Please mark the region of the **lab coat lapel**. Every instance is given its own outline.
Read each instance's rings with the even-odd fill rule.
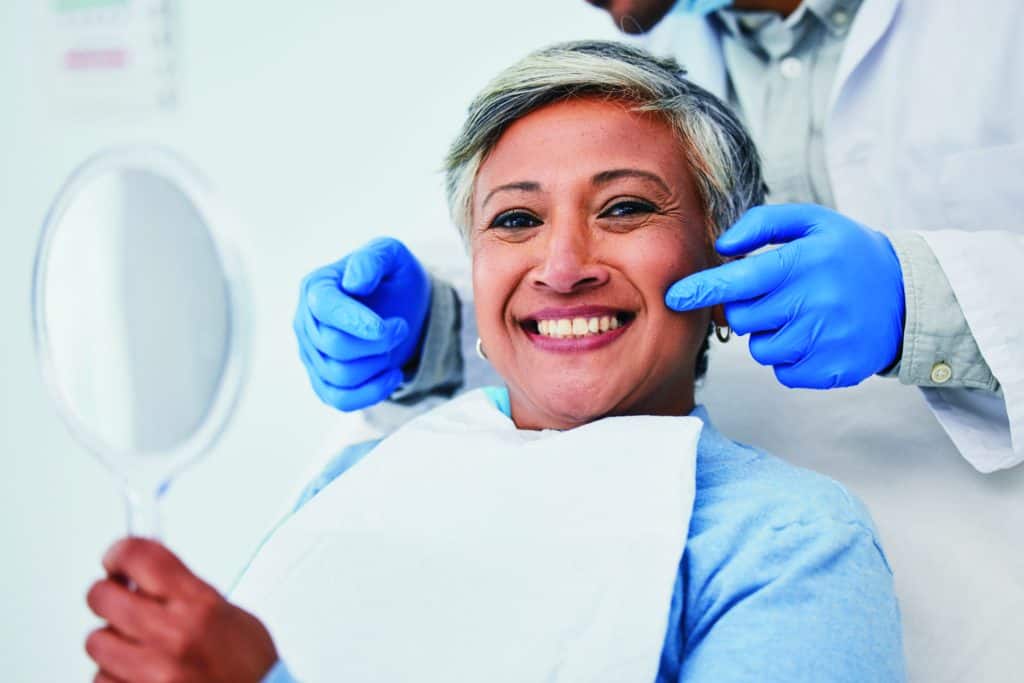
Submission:
[[[850,77],[872,49],[882,38],[892,23],[902,0],[864,0],[853,22],[842,53],[833,84],[828,111],[834,116],[841,95]]]

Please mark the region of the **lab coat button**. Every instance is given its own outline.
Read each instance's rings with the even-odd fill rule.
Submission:
[[[781,74],[786,78],[792,80],[800,77],[803,70],[802,62],[797,58],[793,57],[787,57],[782,60],[779,66]]]
[[[939,361],[933,365],[930,375],[931,381],[937,384],[945,384],[952,378],[953,370],[945,361]]]

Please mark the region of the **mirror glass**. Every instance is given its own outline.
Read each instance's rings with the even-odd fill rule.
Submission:
[[[157,536],[156,501],[182,468],[206,452],[224,427],[238,394],[244,364],[240,308],[241,286],[236,264],[222,226],[210,192],[196,172],[165,150],[136,148],[108,151],[88,161],[74,173],[58,195],[44,225],[36,262],[34,301],[36,342],[43,374],[63,417],[75,435],[117,475],[128,497],[131,533]]]

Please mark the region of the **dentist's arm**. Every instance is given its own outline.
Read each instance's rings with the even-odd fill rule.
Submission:
[[[772,366],[779,381],[788,387],[824,389],[854,385],[875,374],[898,375],[904,383],[928,386],[939,380],[948,387],[964,387],[994,391],[999,385],[983,360],[949,286],[922,239],[911,232],[890,238],[824,207],[812,205],[780,205],[753,208],[717,240],[716,247],[724,256],[739,256],[768,245],[783,246],[701,272],[675,283],[666,294],[666,304],[679,312],[723,303],[729,325],[737,334],[750,334],[750,353],[758,363]],[[949,376],[933,373],[933,365],[943,357],[963,358],[956,373]]]

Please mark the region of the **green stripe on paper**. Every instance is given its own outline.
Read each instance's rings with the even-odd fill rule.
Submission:
[[[58,12],[69,12],[83,10],[98,9],[116,7],[120,7],[128,5],[130,0],[53,0],[54,9]]]

